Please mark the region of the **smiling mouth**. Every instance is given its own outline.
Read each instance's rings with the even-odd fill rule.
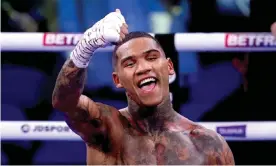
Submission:
[[[148,78],[144,79],[138,83],[138,87],[142,90],[146,92],[149,92],[153,90],[156,85],[157,81],[157,79],[153,77]]]

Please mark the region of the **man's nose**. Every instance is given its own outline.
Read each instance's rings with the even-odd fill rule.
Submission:
[[[152,69],[152,66],[150,64],[146,63],[140,63],[137,68],[136,73],[137,75],[141,75],[149,73]]]

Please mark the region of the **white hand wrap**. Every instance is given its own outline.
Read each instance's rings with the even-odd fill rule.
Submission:
[[[70,58],[78,68],[86,68],[89,64],[89,62],[95,50],[101,47],[105,47],[111,44],[111,42],[118,42],[120,38],[120,28],[125,21],[124,17],[119,13],[115,12],[111,12],[113,13],[110,13],[102,19],[95,24],[85,32],[82,38],[78,43],[74,50],[71,53]]]

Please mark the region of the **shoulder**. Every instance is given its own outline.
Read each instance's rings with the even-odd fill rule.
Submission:
[[[185,117],[181,116],[181,120],[179,124],[181,126],[189,126],[184,128],[188,129],[188,130],[190,134],[191,138],[204,139],[202,138],[208,139],[206,138],[211,139],[220,142],[223,140],[222,136],[216,132],[205,127]]]
[[[129,125],[130,120],[131,122],[131,117],[128,111],[127,112],[127,108],[119,109],[116,108],[112,106],[101,103],[96,103],[97,106],[99,110],[100,118],[104,119],[106,120],[111,118],[113,122],[117,123],[121,123],[124,127]]]
[[[222,136],[219,136],[221,135],[216,132],[210,129],[208,129],[205,127],[195,123],[195,127],[194,128],[191,132],[192,135],[194,136],[198,136],[205,135],[211,137],[209,138],[214,138],[214,139]]]
[[[200,125],[195,125],[195,127],[191,130],[190,134],[191,138],[192,139],[196,142],[200,142],[203,143],[202,146],[209,146],[221,148],[222,145],[226,142],[224,138],[221,135],[214,131],[206,128]]]
[[[95,102],[95,103],[97,107],[100,112],[100,116],[116,115],[117,115],[119,114],[118,109],[112,106],[98,102]]]

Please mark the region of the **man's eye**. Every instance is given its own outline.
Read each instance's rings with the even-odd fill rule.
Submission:
[[[158,58],[155,56],[149,56],[147,59],[151,61],[156,60]]]
[[[130,62],[126,62],[125,65],[127,67],[131,67],[135,64],[134,63],[133,61],[128,61]]]

